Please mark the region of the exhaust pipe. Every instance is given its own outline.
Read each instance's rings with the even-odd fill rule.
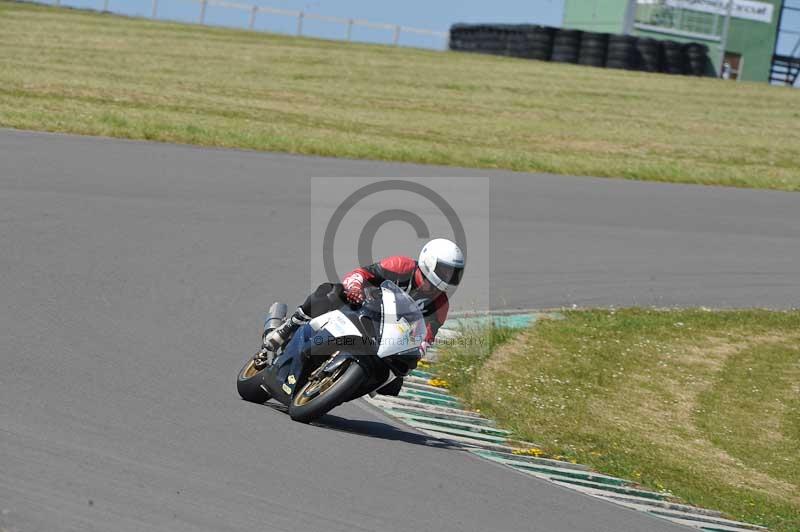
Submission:
[[[269,332],[275,329],[281,325],[286,317],[288,310],[288,306],[284,303],[276,302],[273,303],[268,312],[264,327],[265,332]]]

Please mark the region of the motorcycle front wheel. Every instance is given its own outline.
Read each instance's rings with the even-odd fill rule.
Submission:
[[[263,373],[266,368],[258,369],[255,364],[255,359],[251,358],[245,364],[240,371],[237,378],[237,389],[239,394],[244,400],[255,403],[262,404],[270,398],[270,394],[263,388]]]
[[[299,422],[308,423],[322,416],[337,406],[350,399],[366,377],[366,372],[355,360],[350,360],[344,363],[331,374],[323,374],[303,385],[295,394],[289,406],[289,414],[292,419]]]

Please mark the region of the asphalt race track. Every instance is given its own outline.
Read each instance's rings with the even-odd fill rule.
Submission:
[[[491,172],[290,156],[0,130],[0,528],[12,531],[378,531],[476,531],[607,532],[682,530],[665,522],[554,486],[443,446],[397,424],[360,402],[340,407],[315,427],[294,423],[276,407],[247,404],[237,397],[233,380],[242,360],[256,348],[263,309],[273,298],[296,302],[309,285],[302,271],[309,250],[295,241],[308,239],[308,176],[490,176],[492,180],[493,304],[505,308],[577,305],[678,305],[791,307],[800,305],[800,198],[798,194]]]

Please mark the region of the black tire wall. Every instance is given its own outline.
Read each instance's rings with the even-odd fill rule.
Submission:
[[[663,48],[660,40],[649,38],[638,38],[635,43],[636,59],[638,69],[647,72],[662,72],[663,64]]]
[[[699,43],[682,43],[645,37],[599,33],[526,24],[454,24],[450,31],[450,49],[456,51],[479,53],[538,60],[578,64],[588,66],[699,76],[715,76],[708,54],[708,47]]]
[[[574,63],[578,63],[582,32],[578,30],[560,29],[556,31],[553,43],[552,54],[550,60],[554,62]]]
[[[682,74],[686,73],[687,69],[686,61],[683,52],[683,44],[673,41],[662,41],[663,59],[663,65],[662,72],[670,74]]]
[[[587,66],[604,67],[606,61],[609,39],[611,35],[606,33],[583,32],[578,57],[578,64]]]
[[[686,69],[684,73],[695,76],[705,76],[709,66],[708,47],[705,45],[697,43],[689,43],[683,46],[686,60]]]
[[[635,69],[637,65],[636,54],[636,38],[631,36],[623,35],[612,35],[609,40],[606,63],[606,68],[613,68],[631,70]]]

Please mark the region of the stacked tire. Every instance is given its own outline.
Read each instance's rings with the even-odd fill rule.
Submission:
[[[684,50],[686,61],[686,68],[685,73],[690,75],[699,76],[703,76],[707,74],[709,69],[711,68],[708,56],[708,46],[698,43],[689,43],[684,46]]]
[[[526,41],[528,45],[527,53],[522,57],[544,61],[548,61],[552,55],[554,36],[556,32],[554,28],[542,26],[528,26],[523,30],[526,37]]]
[[[489,25],[459,25],[451,28],[450,48],[454,50],[481,53],[492,53],[499,47],[496,43],[497,37],[496,31]]]
[[[479,25],[457,24],[452,26],[450,34],[450,49],[455,51],[474,52],[497,55],[503,55],[548,61],[551,57],[555,28],[532,25]]]
[[[636,68],[636,38],[628,35],[611,35],[608,42],[607,57],[605,67],[631,70]]]
[[[661,41],[651,38],[639,38],[636,42],[636,57],[638,69],[647,72],[662,72],[662,50]]]
[[[556,31],[553,42],[552,54],[550,60],[554,62],[569,63],[578,63],[582,31],[578,30],[560,29]]]
[[[683,51],[683,44],[673,41],[662,41],[663,59],[662,69],[661,72],[678,75],[686,73],[686,63]]]
[[[605,33],[583,32],[581,39],[578,57],[578,64],[589,66],[604,67],[606,62],[606,58],[610,34]]]
[[[506,47],[505,54],[514,57],[525,57],[528,51],[528,45],[527,38],[524,32],[521,28],[506,28],[505,34]]]
[[[477,31],[476,27],[472,25],[460,24],[456,24],[451,27],[450,34],[450,49],[456,51],[463,51],[468,52],[477,51],[475,35]]]
[[[482,28],[479,40],[479,49],[485,53],[497,55],[505,55],[507,48],[507,34],[504,28],[500,26],[492,25],[494,26],[486,26]]]

